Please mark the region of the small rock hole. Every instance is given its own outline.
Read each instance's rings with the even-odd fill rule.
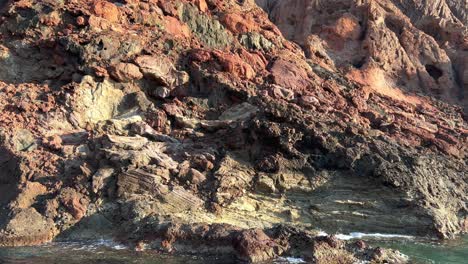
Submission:
[[[103,50],[104,46],[104,44],[102,40],[100,40],[98,44],[97,49],[99,51]]]

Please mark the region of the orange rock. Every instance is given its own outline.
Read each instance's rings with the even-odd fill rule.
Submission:
[[[109,75],[107,71],[108,70],[100,66],[97,66],[93,67],[93,68],[95,72],[96,76],[101,77],[108,77]]]
[[[206,12],[208,10],[208,6],[205,0],[191,0],[191,2],[193,2],[198,8],[201,12]]]
[[[19,0],[17,4],[18,8],[30,8],[32,5],[32,1],[30,0]]]
[[[93,5],[92,10],[94,14],[107,20],[111,22],[118,22],[120,19],[120,12],[117,6],[114,4],[110,2],[98,0],[96,1],[95,1]]]
[[[186,37],[186,38],[190,37],[191,33],[191,31],[189,27],[185,24],[184,24],[174,17],[170,16],[166,16],[164,17],[165,21],[165,25],[164,25],[167,32],[172,35],[180,37]]]
[[[100,17],[99,17],[92,15],[91,15],[88,20],[88,23],[91,29],[98,31],[101,31],[111,29],[113,26],[113,24],[109,21]]]
[[[130,63],[118,63],[118,64],[111,68],[110,73],[113,78],[120,82],[129,82],[129,81],[141,79],[144,75],[140,72],[139,67],[134,64]]]
[[[224,71],[228,72],[235,76],[239,78],[252,79],[256,74],[254,70],[250,65],[246,63],[237,55],[225,53],[218,51],[212,52],[216,57],[222,66]]]
[[[250,32],[259,30],[259,26],[253,21],[239,14],[232,13],[228,13],[221,16],[221,21],[227,29],[228,29],[232,32],[237,34],[242,33]]]
[[[81,26],[85,25],[86,21],[84,17],[83,16],[79,16],[78,18],[77,16],[76,23],[77,25]]]
[[[348,13],[346,13],[336,21],[334,26],[332,28],[333,33],[334,33],[338,36],[343,39],[351,39],[355,40],[359,38],[361,34],[361,27],[357,18],[354,16]]]
[[[401,90],[396,87],[392,87],[391,83],[387,81],[384,73],[381,69],[375,68],[369,68],[362,70],[352,70],[347,73],[346,77],[354,81],[370,88],[372,91],[381,95],[387,96],[395,100],[402,101],[408,103],[412,105],[421,105],[429,108],[433,108],[425,102],[419,97],[404,94],[402,90]]]
[[[251,53],[243,49],[240,51],[240,55],[243,60],[244,60],[256,70],[259,71],[259,70],[263,70],[265,69],[268,62],[262,53],[257,52],[253,53]]]
[[[159,1],[158,4],[158,6],[162,9],[165,14],[168,14],[172,16],[177,17],[178,15],[177,7],[176,6],[175,1]]]
[[[456,157],[463,158],[464,156],[461,151],[457,149],[456,145],[452,145],[445,141],[437,138],[435,138],[431,140],[432,143],[440,149],[440,150],[449,155],[452,155]]]
[[[27,181],[21,188],[20,194],[18,196],[15,202],[16,202],[17,207],[26,209],[27,208],[31,206],[34,202],[37,196],[43,195],[47,193],[47,189],[45,186],[38,182],[31,182]]]
[[[74,190],[67,188],[63,191],[61,200],[63,204],[71,215],[77,220],[78,220],[84,217],[86,213],[89,202],[85,199],[84,199],[82,195]]]

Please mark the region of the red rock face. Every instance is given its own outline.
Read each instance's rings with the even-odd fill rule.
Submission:
[[[222,16],[221,20],[226,27],[227,28],[231,31],[237,33],[245,33],[259,30],[258,24],[248,18],[247,18],[241,14],[229,13],[227,13]]]
[[[305,69],[299,67],[296,63],[287,60],[281,59],[277,59],[272,65],[270,70],[272,78],[274,83],[292,91],[299,91],[306,88],[312,84],[308,79],[307,72]]]

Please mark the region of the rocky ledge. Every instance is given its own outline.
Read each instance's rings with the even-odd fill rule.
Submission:
[[[439,97],[429,92],[425,95],[390,84],[387,66],[370,63],[362,68],[340,52],[353,53],[352,45],[344,50],[302,42],[290,35],[299,45],[284,38],[285,29],[276,27],[255,1],[213,0],[147,0],[103,1],[79,0],[55,1],[19,0],[0,3],[0,240],[0,246],[36,245],[56,239],[94,239],[104,237],[125,241],[136,248],[200,254],[231,255],[243,260],[257,262],[283,256],[299,256],[317,263],[352,263],[361,260],[400,264],[407,259],[397,252],[368,246],[363,241],[343,242],[332,236],[320,236],[319,229],[331,233],[359,231],[451,238],[468,231],[466,162],[467,126],[460,97],[451,97],[452,90]],[[355,39],[356,15],[348,14],[337,20],[338,27],[328,29],[333,36]],[[404,76],[406,83],[431,82],[434,71],[426,67],[426,74]],[[359,10],[393,10],[367,1],[359,1]],[[416,32],[435,45],[437,39],[412,26],[409,32]],[[457,49],[466,44],[466,27],[456,39]],[[450,71],[443,71],[444,82],[458,87]],[[380,21],[382,13],[369,13],[368,21]],[[258,1],[271,15],[272,1]],[[369,22],[369,32],[380,32]],[[404,19],[403,29],[413,21]],[[388,21],[400,25],[389,14]],[[422,66],[412,59],[420,72]]]

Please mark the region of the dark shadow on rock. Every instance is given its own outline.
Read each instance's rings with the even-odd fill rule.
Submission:
[[[20,179],[21,173],[19,165],[21,160],[17,157],[8,149],[6,147],[0,146],[0,211],[0,230],[4,228],[5,225],[8,218],[9,211],[5,209],[10,201],[14,199],[18,192],[17,186]]]
[[[18,183],[21,174],[19,166],[20,162],[19,158],[15,156],[15,154],[5,147],[0,146],[0,185],[7,184],[14,184]]]
[[[116,222],[117,217],[113,216],[110,212],[104,213],[98,212],[96,213],[85,217],[71,227],[64,231],[59,234],[54,240],[57,241],[84,241],[82,240],[96,241],[102,239],[107,239],[111,240],[117,238],[119,235],[119,233],[124,231],[120,224]],[[116,212],[112,212],[115,214]]]

